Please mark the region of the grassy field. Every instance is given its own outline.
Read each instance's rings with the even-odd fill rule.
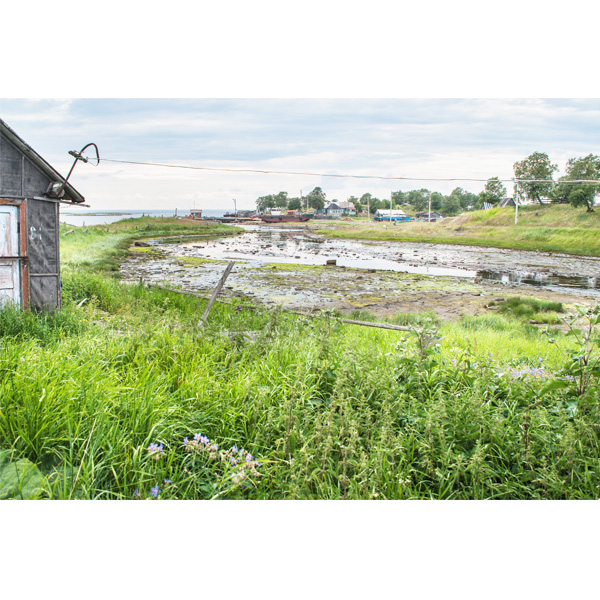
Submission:
[[[232,226],[189,219],[177,219],[170,217],[142,217],[134,219],[124,219],[114,224],[91,226],[87,228],[61,224],[61,267],[69,269],[92,269],[107,272],[119,270],[120,260],[127,256],[133,241],[168,236],[216,236],[241,230]]]
[[[497,208],[486,211],[477,211],[431,224],[422,222],[404,223],[395,226],[388,223],[342,222],[312,222],[310,228],[316,232],[335,238],[422,242],[484,246],[565,253],[600,257],[600,212],[588,213],[584,210],[567,205],[519,207],[518,225],[514,225],[514,208]]]
[[[310,318],[246,304],[216,304],[204,328],[197,325],[206,301],[159,289],[122,283],[108,275],[136,236],[190,234],[177,223],[148,224],[135,221],[83,233],[62,234],[64,310],[53,315],[0,310],[0,498],[157,499],[247,498],[252,499],[558,499],[599,498],[600,485],[600,390],[596,378],[597,344],[582,326],[567,336],[556,331],[546,334],[528,324],[530,313],[564,315],[562,305],[514,300],[498,307],[498,314],[465,318],[458,322],[436,322],[434,315],[398,315],[388,321],[412,325],[412,332],[374,329],[340,323],[333,312]],[[593,312],[579,317],[594,330],[600,318]],[[362,311],[353,316],[368,321],[372,316]]]

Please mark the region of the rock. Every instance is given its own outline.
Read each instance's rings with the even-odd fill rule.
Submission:
[[[329,266],[335,266],[337,261],[335,260],[337,259],[327,259],[326,261],[326,265]]]
[[[152,246],[148,243],[141,241],[135,241],[134,244],[135,247],[149,247]]]

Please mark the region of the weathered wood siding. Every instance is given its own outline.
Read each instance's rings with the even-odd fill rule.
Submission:
[[[0,134],[0,198],[23,198],[26,203],[26,217],[25,228],[21,225],[19,236],[25,236],[28,260],[28,275],[29,304],[31,308],[52,310],[61,307],[59,243],[59,206],[58,202],[32,199],[45,195],[51,180],[7,139]]]

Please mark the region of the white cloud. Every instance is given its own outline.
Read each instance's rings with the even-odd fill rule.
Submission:
[[[600,102],[594,100],[493,99],[306,99],[154,99],[0,100],[0,113],[10,126],[61,172],[66,173],[73,162],[67,151],[76,150],[92,140],[99,145],[101,157],[206,167],[430,178],[511,178],[513,163],[534,151],[546,152],[562,167],[568,158],[596,152],[600,128]],[[296,175],[211,172],[101,162],[100,167],[78,164],[71,180],[95,208],[173,208],[187,201],[206,208],[229,207],[234,194],[240,208],[251,208],[258,196],[286,189],[292,196],[321,185],[329,197],[342,199],[367,192],[386,198],[392,190],[428,187],[447,193],[458,186],[478,193],[483,183],[455,182],[409,182],[331,178]]]

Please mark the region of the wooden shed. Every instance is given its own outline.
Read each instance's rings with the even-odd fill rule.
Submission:
[[[23,308],[54,310],[61,307],[59,228],[59,203],[80,204],[86,200],[48,163],[0,119],[0,307],[11,302]]]

